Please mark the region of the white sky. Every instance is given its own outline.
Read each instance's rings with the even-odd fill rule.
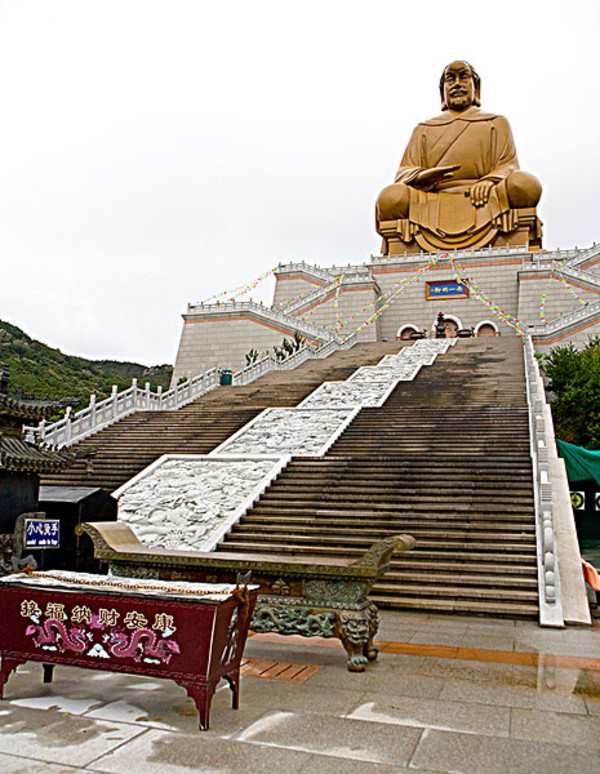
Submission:
[[[468,59],[482,76],[482,108],[509,117],[522,168],[539,176],[545,188],[539,212],[545,224],[545,248],[586,246],[600,239],[596,190],[600,179],[599,57],[600,5],[596,0],[556,0],[445,1],[329,0],[293,2],[190,0],[0,0],[0,317],[68,354],[132,360],[148,364],[174,362],[186,304],[248,282],[279,262],[305,260],[323,265],[363,262],[381,246],[372,221],[376,196],[392,179],[414,124],[440,113],[437,85],[443,66],[455,59]],[[264,288],[261,298],[270,302],[271,287]]]

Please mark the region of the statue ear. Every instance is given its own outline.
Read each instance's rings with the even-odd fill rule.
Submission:
[[[445,68],[440,79],[439,87],[441,102],[441,108],[442,112],[448,109],[444,94],[444,82]]]
[[[474,98],[473,102],[477,107],[481,107],[481,98],[480,94],[481,90],[481,80],[479,76],[472,66],[470,64],[471,70],[474,86]]]

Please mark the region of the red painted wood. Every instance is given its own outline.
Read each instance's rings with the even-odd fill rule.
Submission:
[[[221,677],[225,677],[231,686],[233,708],[239,705],[239,677],[240,663],[258,590],[249,591],[249,604],[243,605],[234,596],[217,601],[199,599],[147,596],[128,589],[126,593],[67,589],[60,586],[20,585],[0,584],[0,695],[10,672],[19,664],[28,660],[171,679],[184,687],[196,703],[200,717],[200,728],[208,729],[211,698]]]

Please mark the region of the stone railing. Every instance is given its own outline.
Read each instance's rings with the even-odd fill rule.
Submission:
[[[577,323],[582,323],[595,317],[600,315],[600,301],[590,304],[588,304],[577,309],[572,312],[563,315],[543,325],[529,326],[529,333],[542,343],[544,337],[567,331],[568,328]]]
[[[524,345],[524,357],[529,413],[530,437],[530,451],[532,460],[533,472],[537,551],[539,600],[540,610],[540,625],[563,627],[564,623],[553,511],[553,489],[549,472],[548,435],[544,415],[545,391],[534,352],[532,340],[528,335]]]
[[[49,424],[43,421],[36,427],[25,427],[24,432],[28,441],[58,448],[70,445],[104,428],[136,411],[174,410],[215,388],[219,383],[220,377],[218,369],[214,368],[194,377],[190,377],[170,390],[163,392],[162,387],[158,387],[157,392],[151,391],[149,382],[142,388],[138,387],[137,379],[133,379],[131,387],[119,392],[113,384],[111,396],[98,402],[95,395],[91,395],[89,406],[75,413],[68,407],[64,417],[56,422]]]
[[[558,257],[550,258],[546,255],[541,259],[536,261],[532,264],[522,267],[528,271],[541,272],[547,272],[554,271],[555,273],[568,279],[576,280],[596,286],[600,286],[600,276],[589,270],[582,272],[576,268],[573,261],[568,261],[563,259],[562,254]],[[553,255],[557,256],[558,252]]]
[[[575,280],[592,285],[597,287],[600,286],[600,277],[592,272],[588,271],[584,273],[569,265],[561,268],[559,267],[556,269],[557,273],[563,276],[567,279]]]
[[[282,274],[296,272],[301,272],[313,278],[328,281],[342,273],[345,275],[369,275],[369,268],[367,264],[349,264],[342,266],[335,266],[322,267],[302,262],[293,262],[286,264],[281,264],[276,273]]]
[[[140,389],[135,378],[130,387],[120,392],[113,386],[111,396],[97,403],[95,394],[91,396],[89,406],[75,413],[69,407],[62,419],[50,424],[43,421],[36,427],[23,427],[26,440],[47,446],[61,448],[82,440],[136,411],[157,411],[176,410],[220,385],[220,373],[215,367],[195,377],[190,376],[170,390],[164,392],[160,386],[156,392],[150,390],[150,382]],[[271,370],[287,370],[295,368],[310,359],[322,359],[336,351],[348,349],[358,341],[355,334],[341,343],[335,336],[320,347],[306,346],[281,362],[269,354],[257,362],[233,374],[233,384],[240,386],[249,384]]]
[[[286,314],[292,315],[297,313],[306,307],[310,307],[328,295],[334,296],[338,288],[341,292],[349,286],[363,283],[366,281],[372,281],[372,276],[369,271],[351,274],[344,274],[340,282],[335,282],[331,281],[324,285],[289,303],[283,302],[278,308],[284,310]],[[343,272],[342,268],[338,274],[334,274],[332,279],[340,276]]]
[[[233,313],[253,313],[265,320],[272,323],[285,325],[286,327],[298,332],[306,338],[323,338],[328,341],[332,334],[324,333],[323,329],[297,319],[284,312],[253,301],[240,302],[216,303],[208,304],[188,304],[188,315],[199,314],[209,316],[226,316]]]
[[[255,363],[242,369],[234,374],[233,383],[239,387],[250,383],[264,374],[273,370],[290,370],[311,359],[322,359],[339,350],[346,350],[353,346],[358,340],[357,333],[341,342],[336,337],[319,347],[307,345],[282,361],[269,354],[266,355]]]
[[[510,255],[523,255],[531,256],[536,254],[528,252],[527,247],[521,246],[512,247],[505,246],[501,247],[491,247],[479,249],[473,249],[462,251],[439,251],[436,253],[430,253],[421,251],[418,253],[405,253],[389,255],[371,255],[371,265],[395,263],[425,263],[431,260],[435,255],[439,256],[445,253],[451,253],[453,259],[460,261],[472,258],[485,258],[493,256]]]

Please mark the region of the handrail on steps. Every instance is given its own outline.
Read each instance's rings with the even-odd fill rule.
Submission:
[[[67,408],[64,417],[52,424],[42,420],[37,427],[25,426],[23,430],[26,440],[47,447],[62,448],[84,439],[136,411],[169,411],[178,409],[220,385],[220,370],[215,367],[196,376],[188,375],[187,379],[166,392],[159,386],[156,391],[151,391],[149,382],[142,388],[138,386],[138,381],[134,378],[130,387],[119,392],[113,384],[111,396],[99,402],[94,394],[90,395],[90,403],[86,408],[73,413],[71,407]],[[334,339],[319,347],[306,346],[282,361],[268,354],[255,363],[236,372],[232,378],[233,385],[244,386],[273,370],[288,370],[296,367],[309,359],[322,359],[336,351],[348,349],[358,341],[355,334],[340,342]]]

